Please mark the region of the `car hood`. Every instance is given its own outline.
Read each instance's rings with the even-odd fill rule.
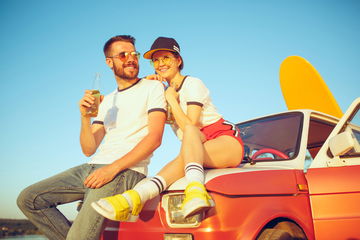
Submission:
[[[217,169],[207,170],[205,180],[207,191],[230,195],[256,195],[279,194],[295,194],[299,192],[299,185],[306,185],[306,181],[302,170],[286,169],[277,169],[277,170],[266,168],[249,169],[235,168],[231,168],[227,169]],[[185,178],[181,178],[166,189],[169,191],[181,191],[185,189],[187,182]]]

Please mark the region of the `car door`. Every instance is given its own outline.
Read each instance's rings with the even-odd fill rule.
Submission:
[[[309,186],[309,194],[314,226],[314,230],[316,239],[360,239],[360,140],[360,113],[359,109],[360,103],[360,98],[358,98],[352,104],[331,133],[312,163],[306,174],[306,178]]]

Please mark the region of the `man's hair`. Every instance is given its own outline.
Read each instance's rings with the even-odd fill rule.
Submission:
[[[134,45],[135,47],[135,38],[129,35],[118,35],[109,39],[105,44],[103,48],[104,54],[107,58],[110,51],[112,43],[120,41],[124,42],[128,42]]]

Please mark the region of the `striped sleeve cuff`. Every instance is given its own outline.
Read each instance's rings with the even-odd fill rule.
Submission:
[[[162,108],[155,108],[148,110],[148,114],[152,112],[158,111],[166,113],[166,110]]]
[[[203,104],[199,102],[195,102],[193,101],[191,102],[187,102],[187,105],[196,105],[202,107],[203,105]]]

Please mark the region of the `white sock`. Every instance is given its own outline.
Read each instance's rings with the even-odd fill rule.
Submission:
[[[133,189],[139,193],[141,201],[143,204],[147,201],[155,197],[165,190],[167,187],[166,180],[165,182],[164,178],[159,175],[158,175],[154,177],[142,184],[138,185],[136,185]]]
[[[128,193],[124,193],[122,194],[127,201],[130,207],[131,210],[133,207],[133,205],[130,195],[126,194]]]
[[[189,162],[185,167],[185,176],[187,180],[189,183],[195,181],[199,182],[203,184],[204,184],[204,171],[203,166],[195,162]]]

